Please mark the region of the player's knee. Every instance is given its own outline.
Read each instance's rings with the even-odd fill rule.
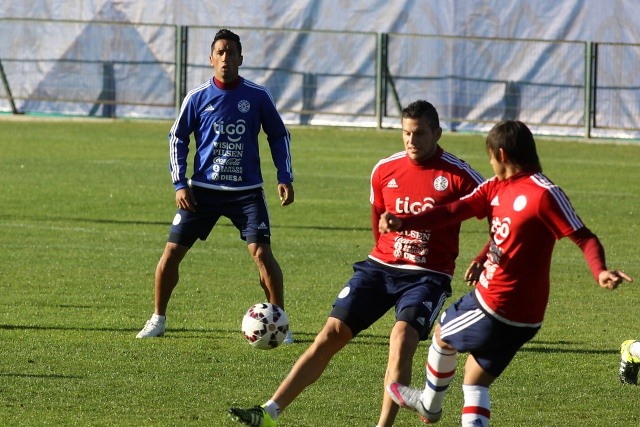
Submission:
[[[396,346],[400,349],[407,347],[412,350],[416,347],[420,340],[420,335],[418,331],[412,325],[405,321],[397,321],[394,326],[392,330],[390,338],[390,342]]]
[[[168,243],[165,247],[161,260],[164,264],[180,263],[190,248],[185,246],[173,243]]]
[[[353,336],[349,327],[343,322],[334,318],[329,318],[327,322],[318,336],[320,342],[326,345],[342,347],[351,340]]]
[[[269,268],[275,265],[276,263],[275,259],[270,249],[270,245],[257,244],[249,245],[249,251],[252,258],[259,266],[264,266],[265,268]]]

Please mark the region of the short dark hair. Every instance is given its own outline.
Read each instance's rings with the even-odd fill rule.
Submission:
[[[486,139],[486,148],[497,157],[500,148],[502,149],[508,157],[511,163],[518,165],[526,172],[542,172],[542,167],[537,152],[534,138],[529,128],[523,122],[515,120],[508,120],[497,123],[489,132]]]
[[[214,46],[217,40],[227,40],[232,41],[236,43],[238,49],[239,55],[242,55],[242,47],[239,35],[238,35],[227,29],[220,29],[216,34],[211,45],[211,52],[213,52]]]
[[[427,120],[431,129],[435,131],[440,127],[439,115],[435,107],[430,103],[424,100],[416,100],[405,107],[402,111],[402,118],[417,119],[424,116]]]

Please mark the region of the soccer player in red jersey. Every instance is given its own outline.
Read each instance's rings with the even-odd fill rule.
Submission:
[[[382,213],[390,211],[400,215],[417,215],[436,206],[452,202],[469,193],[485,179],[458,157],[444,151],[438,144],[442,131],[436,109],[428,101],[418,100],[405,108],[402,113],[402,129],[404,150],[379,161],[372,170],[370,192],[372,229],[376,244],[366,260],[353,264],[354,274],[339,294],[324,326],[313,343],[298,360],[266,405],[247,409],[229,408],[230,415],[246,425],[264,427],[275,426],[278,415],[307,387],[319,378],[334,355],[358,334],[369,327],[395,306],[396,322],[391,332],[385,384],[410,381],[412,372],[412,359],[420,341],[426,340],[446,298],[451,295],[451,282],[458,250],[460,223],[453,223],[435,230],[421,226],[383,235],[378,232],[378,221]],[[399,408],[384,391],[378,427],[392,426]]]
[[[632,278],[623,271],[607,269],[603,247],[598,238],[582,222],[563,191],[543,175],[533,136],[527,126],[519,121],[504,121],[493,127],[487,136],[486,147],[495,176],[480,185],[470,194],[450,204],[437,206],[418,215],[400,215],[387,211],[380,217],[379,232],[385,233],[417,228],[434,228],[445,227],[473,217],[490,219],[490,241],[466,271],[465,278],[476,285],[475,289],[452,304],[440,317],[428,355],[426,387],[422,390],[404,386],[401,382],[392,384],[386,389],[395,402],[417,412],[429,423],[440,419],[444,395],[454,376],[458,351],[470,353],[466,361],[463,386],[464,400],[462,426],[487,426],[490,418],[489,387],[505,369],[521,346],[534,337],[541,326],[549,297],[551,256],[556,239],[568,237],[581,248],[595,280],[603,288],[614,289],[624,280],[631,282]]]

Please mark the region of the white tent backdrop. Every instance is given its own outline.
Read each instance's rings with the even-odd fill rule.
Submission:
[[[301,89],[305,78],[313,84],[315,108],[330,104],[329,113],[309,119],[311,124],[345,123],[368,126],[376,123],[371,110],[376,107],[370,81],[375,80],[375,33],[427,36],[484,37],[511,39],[533,39],[522,48],[523,55],[505,54],[484,42],[451,42],[451,46],[414,38],[397,40],[397,50],[389,50],[389,69],[394,76],[422,74],[437,80],[443,76],[463,75],[467,78],[444,84],[450,92],[444,95],[438,85],[412,87],[412,79],[397,80],[403,103],[416,93],[425,93],[445,116],[467,118],[465,123],[443,123],[447,128],[483,129],[506,108],[505,90],[512,88],[528,104],[523,107],[523,120],[531,119],[533,123],[568,123],[574,128],[555,128],[551,133],[580,135],[584,97],[584,44],[563,44],[561,48],[532,40],[622,43],[640,42],[640,1],[525,0],[377,0],[357,1],[335,0],[175,0],[72,0],[0,0],[0,32],[0,62],[5,58],[21,58],[20,68],[11,73],[12,84],[27,94],[19,109],[45,112],[61,112],[59,104],[51,101],[50,90],[62,90],[74,99],[74,93],[84,93],[89,100],[110,99],[104,88],[118,85],[117,116],[171,118],[174,113],[175,52],[175,28],[169,25],[194,26],[188,37],[202,50],[189,49],[189,63],[198,65],[189,71],[188,82],[190,88],[211,75],[207,55],[211,39],[218,28],[241,28],[246,61],[241,74],[271,89],[288,122],[300,122],[300,112],[305,101]],[[639,128],[637,97],[632,90],[605,102],[632,129]],[[331,48],[341,44],[339,33],[290,33],[269,38],[259,31],[250,35],[247,28],[363,32],[350,38],[356,48],[349,48],[346,38],[341,50]],[[110,106],[88,101],[80,104],[65,104],[63,114],[85,115]],[[26,30],[12,19],[74,20],[63,27],[42,22]],[[250,66],[254,63],[287,64],[294,74],[286,76],[272,70],[264,72]],[[539,89],[538,81],[553,81],[557,74],[564,79],[558,87],[573,88],[559,98],[553,93],[557,88]],[[637,80],[637,62],[620,60],[623,69],[616,72]],[[632,131],[610,131],[602,136],[635,137]],[[320,71],[314,76],[304,75],[305,63]],[[0,100],[0,111],[10,111],[8,100]],[[616,76],[603,73],[602,77],[615,86]],[[144,24],[133,26],[109,25],[114,22]],[[117,76],[117,82],[105,82],[105,76]],[[334,72],[340,76],[321,79]],[[6,95],[0,87],[0,99]],[[599,120],[606,124],[606,114]]]
[[[412,33],[416,34],[563,40],[590,40],[604,42],[637,43],[640,39],[640,2],[624,0],[537,0],[533,1],[523,0],[365,0],[219,0],[213,1],[191,0],[74,0],[1,0],[0,5],[0,18],[26,18],[122,21],[140,23],[239,27],[254,27],[348,31]]]

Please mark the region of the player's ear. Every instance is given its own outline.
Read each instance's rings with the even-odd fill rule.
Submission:
[[[438,142],[442,135],[442,129],[443,128],[439,127],[434,131],[435,141]]]
[[[503,148],[499,148],[498,155],[498,161],[503,164],[505,164],[509,162],[509,158],[507,154],[504,150]]]
[[[238,66],[241,66],[243,62],[243,57],[241,54],[239,57],[239,62]]]

